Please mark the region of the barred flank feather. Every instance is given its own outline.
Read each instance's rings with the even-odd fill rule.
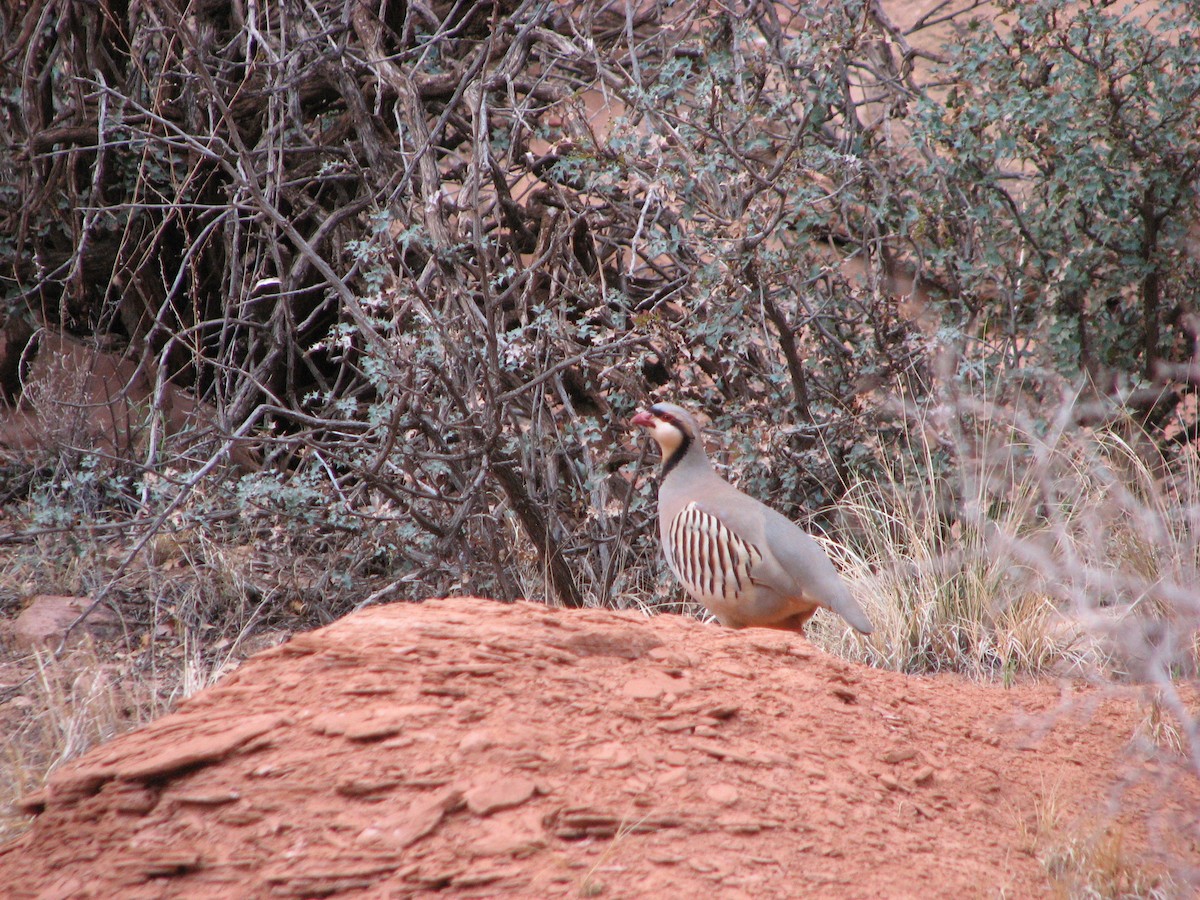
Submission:
[[[759,550],[734,534],[717,518],[703,511],[693,502],[684,507],[671,522],[664,549],[669,565],[691,595],[702,603],[707,599],[735,600],[750,580],[750,572],[763,557]]]

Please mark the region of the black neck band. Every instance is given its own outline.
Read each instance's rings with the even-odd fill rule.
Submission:
[[[692,440],[691,436],[685,431],[681,430],[682,439],[679,445],[663,463],[661,473],[661,477],[664,479],[686,454],[691,446]]]

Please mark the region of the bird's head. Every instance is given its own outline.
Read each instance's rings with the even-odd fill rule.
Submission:
[[[664,466],[664,472],[680,460],[691,446],[699,440],[700,428],[694,417],[682,407],[669,403],[657,403],[647,409],[639,412],[630,420],[632,425],[644,428],[659,445]]]

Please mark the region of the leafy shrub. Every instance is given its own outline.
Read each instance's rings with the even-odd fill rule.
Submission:
[[[1050,429],[1064,383],[1086,387],[1063,427],[1131,419],[1155,441],[1195,441],[1195,424],[1179,417],[1195,379],[1197,257],[1186,236],[1197,219],[1200,117],[1196,6],[1179,1],[1123,12],[1108,4],[1004,3],[991,21],[958,11],[899,30],[874,2],[751,4],[742,15],[702,1],[649,7],[632,14],[607,4],[347,4],[319,0],[292,11],[199,8],[184,16],[167,0],[129,10],[76,4],[56,23],[31,4],[4,9],[0,178],[7,330],[63,329],[124,349],[164,384],[185,388],[208,412],[208,444],[164,434],[134,461],[158,489],[121,490],[141,528],[200,529],[325,572],[303,579],[306,611],[323,619],[368,601],[465,591],[582,604],[649,606],[661,587],[647,455],[621,423],[651,397],[669,396],[704,410],[729,441],[719,452],[748,489],[798,518],[850,502],[904,468],[930,491],[970,461],[972,397],[1032,418],[1031,434]],[[913,412],[933,419],[957,409],[960,440],[944,432],[931,452],[911,441]],[[951,491],[931,509],[934,532],[966,520],[970,492]],[[4,355],[4,390],[19,399],[20,353]],[[258,472],[222,463],[247,444],[258,454]],[[162,413],[161,389],[152,394],[147,421]]]

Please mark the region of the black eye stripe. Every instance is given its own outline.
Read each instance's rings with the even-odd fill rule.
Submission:
[[[652,407],[649,412],[657,419],[670,425],[682,431],[686,431],[678,419],[670,413]]]

